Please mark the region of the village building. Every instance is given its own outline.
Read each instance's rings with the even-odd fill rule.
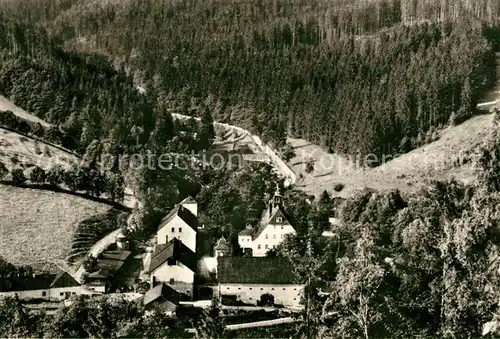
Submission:
[[[300,307],[301,295],[304,285],[296,283],[296,278],[290,263],[286,258],[278,257],[225,257],[223,256],[218,258],[217,271],[217,278],[218,284],[217,291],[213,292],[221,298],[232,298],[237,301],[247,304],[258,305],[279,305],[287,307]]]
[[[34,275],[31,277],[17,279],[14,285],[4,288],[0,292],[0,297],[12,296],[17,295],[20,299],[29,300],[63,301],[73,295],[90,294],[94,293],[78,283],[69,273],[62,271],[57,274],[44,274]]]
[[[131,251],[121,250],[107,250],[100,254],[99,258],[97,260],[96,269],[94,272],[90,272],[86,278],[85,277],[86,286],[93,291],[101,293],[109,292],[117,285],[115,278],[119,275],[120,271],[131,255]]]
[[[151,285],[152,287],[161,282],[166,283],[176,290],[187,295],[192,296],[193,290],[193,286],[197,262],[196,254],[179,239],[174,238],[167,244],[160,244],[156,246],[155,250],[152,254],[150,264],[148,270],[151,276]]]
[[[238,234],[238,245],[246,252],[251,252],[253,257],[261,257],[266,255],[268,251],[281,243],[287,235],[297,233],[289,221],[282,206],[282,195],[276,194],[271,201],[262,218],[259,226],[255,228],[249,225]]]
[[[197,263],[196,248],[197,232],[198,228],[197,207],[197,203],[192,197],[188,196],[171,210],[167,216],[162,219],[158,228],[156,236],[156,244],[144,258],[144,267],[146,272],[150,275],[151,283],[151,287],[155,287],[160,283],[166,284],[171,288],[184,295],[192,297]]]
[[[173,314],[178,307],[181,299],[181,294],[166,284],[160,283],[147,292],[144,296],[143,303],[146,310],[156,309],[161,311],[167,314]]]
[[[196,241],[198,225],[197,212],[197,203],[193,198],[189,197],[178,204],[171,210],[169,214],[162,219],[157,231],[157,237],[156,244],[168,244],[172,239],[176,238],[182,241],[191,251],[196,252]]]

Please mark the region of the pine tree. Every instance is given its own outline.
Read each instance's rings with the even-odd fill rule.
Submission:
[[[212,303],[208,309],[204,309],[200,321],[195,328],[195,338],[200,339],[216,339],[224,337],[225,330],[225,326],[224,321],[222,317],[222,312],[219,301],[216,299],[212,299]]]
[[[204,105],[202,105],[201,110],[201,117],[200,140],[200,145],[201,149],[208,149],[212,143],[215,138],[215,134],[214,123],[212,116],[208,108]]]

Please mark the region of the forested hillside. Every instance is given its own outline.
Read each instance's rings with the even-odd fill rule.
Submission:
[[[235,1],[112,1],[40,0],[37,7],[30,1],[15,1],[3,10],[10,15],[45,26],[51,34],[62,38],[70,49],[105,52],[115,61],[115,65],[131,71],[135,80],[174,104],[175,109],[187,112],[192,104],[210,97],[211,108],[218,120],[231,121],[249,128],[280,145],[284,144],[286,135],[304,138],[337,152],[350,154],[391,153],[409,150],[436,138],[434,131],[444,125],[465,119],[474,113],[475,104],[484,91],[493,84],[494,52],[500,6],[497,1],[465,0],[458,1],[402,0],[330,1]],[[241,114],[230,113],[235,106],[246,108]]]

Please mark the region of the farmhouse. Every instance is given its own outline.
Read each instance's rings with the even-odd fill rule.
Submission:
[[[105,292],[109,292],[113,287],[117,279],[115,279],[126,262],[131,255],[131,251],[121,250],[107,250],[101,254],[97,260],[96,271],[90,273],[85,280],[88,288],[96,292],[104,293]]]
[[[149,269],[151,276],[151,286],[155,286],[159,282],[167,283],[173,288],[178,291],[191,296],[193,292],[193,285],[197,262],[196,254],[179,239],[174,238],[167,244],[161,244],[157,245],[153,254],[152,253]]]
[[[51,301],[59,301],[67,299],[72,295],[89,294],[93,294],[93,292],[82,286],[66,272],[62,271],[57,274],[47,274],[33,275],[33,277],[17,279],[14,285],[0,291],[0,297],[18,295],[20,299],[28,300],[31,299],[37,299]]]
[[[259,226],[255,228],[248,226],[238,234],[238,242],[240,246],[244,251],[251,252],[253,257],[261,257],[266,255],[268,251],[282,242],[287,234],[296,234],[294,227],[290,223],[282,206],[282,195],[276,194],[269,204],[268,208],[264,213],[263,217]]]
[[[218,282],[218,291],[216,292],[220,298],[226,297],[233,298],[246,304],[263,305],[280,305],[290,307],[299,307],[301,294],[304,285],[297,284],[290,262],[286,259],[281,257],[223,257],[218,258],[217,278]]]
[[[144,299],[143,301],[144,305],[147,310],[155,308],[160,309],[166,313],[174,313],[178,306],[182,295],[169,286],[163,283],[161,283],[150,290],[144,295]]]
[[[174,238],[181,240],[191,251],[196,252],[196,238],[198,226],[197,211],[197,203],[193,198],[188,197],[171,210],[169,214],[162,219],[158,228],[157,235],[157,244],[167,244]]]

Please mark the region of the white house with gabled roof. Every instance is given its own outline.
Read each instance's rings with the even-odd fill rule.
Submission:
[[[265,256],[269,250],[277,246],[284,240],[287,235],[296,234],[294,227],[290,223],[282,206],[282,195],[276,194],[271,201],[262,218],[259,226],[255,228],[248,226],[238,234],[238,243],[242,249],[250,249],[252,252],[252,256],[257,257]]]
[[[197,210],[197,203],[193,198],[189,197],[178,204],[171,210],[169,214],[162,219],[158,228],[157,235],[157,245],[167,244],[174,238],[181,240],[184,245],[188,247],[191,251],[196,252],[196,239],[198,227]]]

